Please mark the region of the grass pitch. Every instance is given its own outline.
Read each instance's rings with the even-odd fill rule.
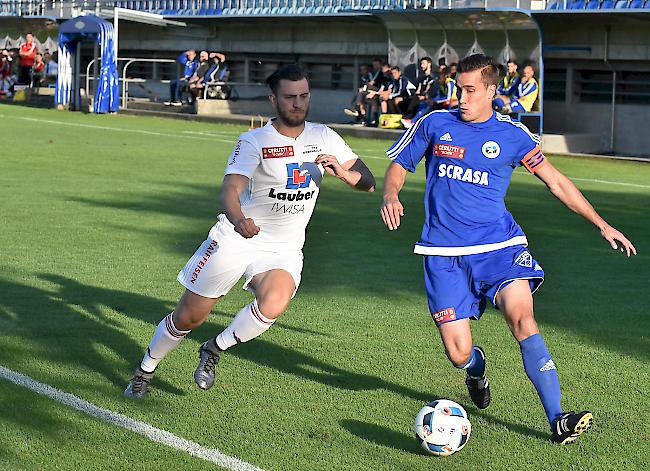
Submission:
[[[216,307],[207,323],[194,331],[160,366],[148,400],[135,403],[122,398],[123,390],[158,321],[171,310],[182,291],[174,277],[205,236],[219,211],[218,192],[226,159],[242,127],[125,116],[94,116],[0,105],[0,223],[0,364],[94,403],[270,470],[650,469],[649,389],[650,329],[646,306],[650,272],[650,164],[553,157],[554,164],[573,178],[601,214],[635,243],[640,255],[629,259],[613,252],[595,229],[559,204],[539,181],[517,170],[506,203],[529,237],[531,251],[544,267],[548,278],[536,297],[536,316],[559,371],[565,409],[592,409],[596,425],[572,447],[551,445],[544,412],[523,370],[519,350],[498,312],[491,309],[473,328],[476,342],[486,348],[493,401],[489,409],[481,412],[471,405],[461,373],[449,366],[426,307],[420,257],[411,253],[422,224],[423,169],[408,178],[402,197],[407,215],[397,233],[385,230],[378,213],[382,193],[358,194],[333,179],[326,179],[307,236],[303,281],[298,294],[278,323],[262,337],[232,349],[221,358],[216,386],[208,392],[199,391],[192,379],[199,343],[220,331],[251,296],[236,288]],[[0,379],[0,469],[206,469],[210,464],[82,414]],[[423,402],[446,397],[466,406],[474,428],[467,447],[457,455],[440,459],[423,454],[411,433],[412,421]],[[346,139],[379,178],[384,175],[386,140]]]

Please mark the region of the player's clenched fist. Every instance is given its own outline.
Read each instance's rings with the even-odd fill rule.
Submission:
[[[249,218],[242,218],[234,224],[235,231],[237,232],[245,238],[251,238],[256,235],[260,232],[260,228],[254,223],[253,219]]]
[[[395,197],[396,198],[385,198],[382,206],[380,211],[385,225],[391,230],[395,230],[399,227],[400,223],[400,219],[404,216],[404,209],[399,199]]]

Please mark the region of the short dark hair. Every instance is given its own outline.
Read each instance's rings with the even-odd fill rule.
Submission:
[[[458,64],[457,74],[479,70],[481,71],[481,77],[483,82],[486,86],[493,85],[498,85],[500,79],[500,75],[498,65],[494,59],[484,54],[475,54],[463,58]]]
[[[400,71],[400,68],[397,66],[393,66],[392,68],[391,66],[391,71]]]
[[[427,56],[420,58],[420,62],[426,61],[432,64],[433,62],[431,57]]]
[[[382,58],[378,57],[374,57],[372,60],[372,62],[379,62],[380,64],[384,62]]]
[[[266,79],[266,83],[274,94],[277,93],[279,86],[279,82],[282,80],[299,81],[305,79],[309,82],[309,76],[300,65],[293,63],[295,64],[289,64],[282,66],[278,69]]]
[[[510,64],[511,63],[518,67],[518,63],[513,59],[509,59],[511,60],[508,60],[506,64]]]

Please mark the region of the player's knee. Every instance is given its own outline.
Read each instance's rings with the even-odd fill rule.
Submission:
[[[513,336],[519,340],[525,338],[538,332],[538,328],[531,308],[525,307],[509,314],[506,320]]]
[[[461,368],[466,365],[469,360],[471,356],[472,350],[471,345],[467,348],[446,348],[446,355],[455,368]]]
[[[262,314],[269,319],[274,319],[280,316],[286,309],[291,298],[290,294],[284,292],[280,290],[271,290],[258,297],[258,306]]]

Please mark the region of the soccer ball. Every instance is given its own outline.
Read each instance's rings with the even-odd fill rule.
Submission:
[[[443,399],[430,402],[420,410],[415,420],[414,429],[417,440],[426,451],[436,456],[448,456],[462,449],[467,442],[471,432],[471,425],[467,413],[463,407],[452,401]]]

